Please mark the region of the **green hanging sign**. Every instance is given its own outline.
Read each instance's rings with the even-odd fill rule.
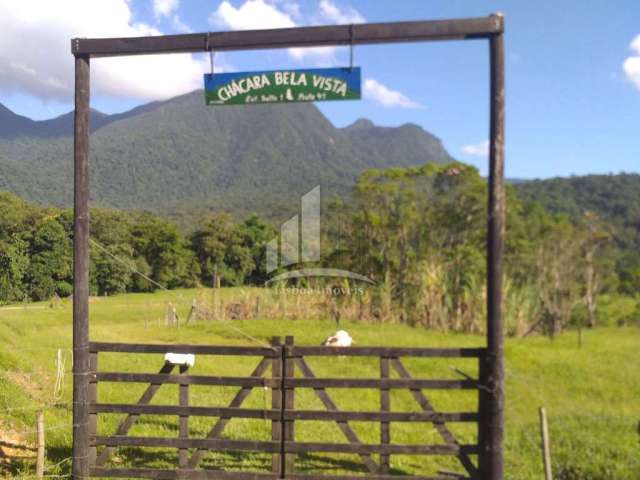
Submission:
[[[341,100],[356,100],[361,98],[361,75],[359,67],[347,68],[285,70],[248,72],[238,72],[215,74],[205,74],[204,78],[205,90],[205,100],[207,105],[236,105]]]

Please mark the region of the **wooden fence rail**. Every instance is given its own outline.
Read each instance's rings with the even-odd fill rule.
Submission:
[[[476,358],[480,364],[486,351],[482,348],[446,349],[375,347],[303,347],[294,345],[293,337],[286,337],[285,342],[275,337],[270,347],[252,347],[185,345],[150,345],[110,343],[91,343],[90,403],[89,410],[91,475],[102,477],[176,479],[226,478],[243,479],[279,478],[321,480],[364,478],[360,476],[312,474],[295,471],[295,455],[317,453],[358,454],[368,472],[366,478],[397,479],[478,478],[477,468],[470,456],[480,453],[477,445],[459,443],[446,424],[453,422],[479,422],[479,412],[437,412],[423,390],[480,390],[479,380],[466,376],[462,379],[414,379],[401,360],[406,357],[427,358]],[[186,366],[179,366],[179,372],[173,374],[175,366],[167,363],[156,373],[131,373],[98,371],[98,355],[105,352],[142,354],[175,353],[194,353],[200,355],[259,357],[258,364],[247,377],[191,375]],[[317,378],[305,357],[336,357],[371,357],[379,359],[380,378]],[[449,455],[457,458],[465,473],[445,472],[442,477],[392,475],[391,460],[393,455]],[[106,467],[117,447],[136,448],[165,448],[178,450],[178,462],[174,469]],[[212,452],[260,452],[272,455],[271,472],[232,472],[199,468],[206,454]],[[433,424],[444,444],[393,444],[390,425],[395,422],[423,422]],[[326,389],[374,389],[379,391],[380,407],[378,411],[358,411],[340,410]],[[178,437],[147,437],[127,435],[142,415],[171,416],[178,419]],[[262,419],[271,423],[271,440],[231,439],[223,437],[225,428],[233,418]],[[335,422],[347,442],[295,441],[296,421]],[[128,384],[135,383],[148,385],[136,403],[102,403],[98,401],[98,385],[105,382]],[[190,406],[190,387],[195,385],[214,387],[240,387],[230,404],[222,406]],[[392,411],[390,391],[403,389],[410,392],[419,407],[419,411]],[[380,426],[380,443],[363,443],[349,422],[378,422]],[[313,390],[325,410],[300,409],[295,406],[295,391],[302,388]],[[241,406],[254,388],[271,389],[271,408],[248,408]],[[189,420],[193,417],[212,417],[217,419],[204,439],[189,436]],[[126,414],[112,435],[97,434],[97,415]],[[178,405],[151,404],[161,385],[178,385]],[[391,378],[394,371],[399,378]]]

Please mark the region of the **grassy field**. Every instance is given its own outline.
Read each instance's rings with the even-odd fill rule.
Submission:
[[[640,479],[640,437],[637,430],[640,417],[640,328],[611,328],[585,331],[582,348],[578,346],[577,335],[571,331],[551,341],[545,338],[509,339],[506,343],[506,434],[505,451],[507,479],[542,479],[537,407],[546,406],[549,418],[554,471],[556,479]],[[44,408],[47,428],[47,475],[68,475],[71,438],[71,306],[67,300],[57,305],[33,304],[0,308],[0,442],[33,446],[36,408]],[[211,292],[181,290],[168,293],[123,295],[119,297],[91,299],[91,340],[153,343],[162,342],[249,345],[266,342],[274,335],[295,335],[296,344],[316,345],[335,330],[334,321],[278,320],[248,320],[203,322],[177,327],[164,327],[164,314],[168,301],[177,305],[180,316],[185,319],[194,296],[208,296]],[[384,345],[438,347],[483,346],[483,337],[431,331],[398,325],[345,324],[341,326],[350,332],[357,345]],[[330,360],[314,359],[309,362],[318,376],[378,376],[380,366],[372,359],[335,358]],[[348,470],[365,473],[357,455],[300,455],[295,466],[305,472],[340,473]],[[456,378],[452,365],[475,376],[478,370],[470,360],[407,360],[409,371],[423,378]],[[248,375],[259,360],[255,358],[233,359],[199,356],[192,374]],[[162,363],[161,355],[129,355],[105,354],[100,357],[100,370],[157,372]],[[392,456],[392,471],[399,473],[431,473],[438,470],[461,471],[454,459]],[[154,450],[143,455],[132,449],[121,449],[113,460],[114,464],[168,467],[178,464],[176,450]],[[271,466],[268,455],[230,454],[207,455],[205,466],[238,469],[266,470]],[[399,443],[440,443],[436,431],[428,424],[392,425],[392,438]],[[229,439],[270,439],[271,424],[263,420],[232,420],[225,433]],[[453,411],[476,409],[474,392],[448,391],[427,393],[438,410]],[[337,426],[322,422],[296,422],[296,439],[306,441],[344,441]],[[341,409],[377,409],[379,400],[377,391],[348,392],[329,390]],[[177,436],[176,417],[143,417],[129,434]],[[191,387],[192,405],[222,406],[229,401],[237,389],[216,387]],[[98,401],[135,403],[144,385],[101,384]],[[34,461],[27,459],[4,462],[0,473],[6,477],[33,477]],[[365,442],[375,442],[379,437],[379,426],[373,423],[354,423],[354,429]],[[408,392],[393,392],[392,409],[399,411],[417,409]],[[256,408],[270,407],[270,393],[257,388],[243,405]],[[296,391],[296,407],[324,409],[311,391]],[[153,403],[177,405],[177,386],[163,386]],[[190,423],[190,435],[195,438],[205,436],[213,419],[195,418]],[[451,424],[451,428],[463,442],[475,442],[475,429],[469,424]],[[123,416],[103,415],[98,426],[100,433],[111,434]],[[65,364],[62,388],[56,389],[56,359],[60,355]],[[217,293],[229,299],[247,292],[230,289]],[[23,455],[23,450],[4,449],[12,454]]]

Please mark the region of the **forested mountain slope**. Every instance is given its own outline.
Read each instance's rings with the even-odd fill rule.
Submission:
[[[378,127],[366,120],[360,120],[348,128],[337,128],[312,104],[258,105],[247,107],[206,107],[201,90],[169,100],[142,106],[123,114],[109,116],[92,111],[91,162],[92,199],[94,204],[125,209],[146,209],[173,216],[202,214],[212,210],[223,210],[242,215],[252,211],[271,218],[284,218],[295,205],[298,197],[319,184],[331,195],[347,192],[364,169],[452,161],[439,139],[414,124],[392,128]],[[70,205],[72,194],[72,115],[68,114],[49,121],[35,122],[3,109],[0,125],[0,190],[9,190],[30,201],[61,206]]]

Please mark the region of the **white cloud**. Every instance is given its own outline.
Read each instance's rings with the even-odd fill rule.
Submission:
[[[640,90],[640,34],[638,34],[630,44],[630,49],[634,51],[635,55],[628,57],[623,64],[623,68],[626,78],[633,83],[638,90]]]
[[[484,141],[477,144],[472,144],[464,146],[461,150],[462,153],[466,155],[485,157],[487,157],[489,153],[489,140]]]
[[[179,33],[192,33],[192,29],[185,23],[182,20],[177,12],[180,5],[180,0],[153,0],[153,8],[156,19],[159,20],[164,17],[171,19],[171,24],[174,30]]]
[[[350,7],[346,7],[344,10],[340,10],[336,5],[329,0],[321,0],[319,6],[320,16],[330,22],[340,24],[363,23],[367,20],[356,10]]]
[[[234,7],[229,1],[225,0],[218,7],[208,18],[211,25],[224,27],[234,30],[288,28],[299,26],[300,22],[295,20],[302,17],[299,4],[293,1],[285,0],[247,0],[238,7]],[[359,23],[365,21],[364,17],[353,8],[339,9],[335,4],[328,0],[321,0],[318,11],[310,20],[310,23]],[[315,47],[311,48],[289,48],[288,53],[293,59],[301,62],[308,59],[316,65],[322,65],[335,63],[336,47]]]
[[[179,16],[180,15],[174,15],[172,18],[172,23],[173,27],[177,32],[182,33],[192,33],[193,31],[187,24],[183,22]]]
[[[369,99],[386,107],[417,108],[423,108],[423,106],[418,103],[413,101],[401,92],[391,89],[372,78],[367,78],[364,83],[363,90],[364,97]]]
[[[43,99],[69,101],[73,95],[73,57],[70,50],[70,39],[76,37],[119,37],[153,35],[162,34],[155,28],[146,24],[134,22],[128,0],[103,0],[99,2],[88,2],[84,0],[57,0],[53,2],[43,2],[39,0],[0,0],[0,65],[0,91],[8,93],[19,92],[35,95]],[[167,98],[202,87],[202,73],[208,70],[206,59],[198,60],[187,54],[103,58],[92,60],[92,92],[104,95],[150,100]]]
[[[248,0],[237,8],[225,0],[219,6],[212,14],[209,19],[210,23],[214,25],[221,25],[234,30],[269,29],[294,27],[296,24],[290,14],[277,8],[275,5],[269,4],[262,0]]]
[[[301,9],[300,5],[296,2],[292,0],[274,0],[277,4],[281,5],[281,9],[288,13],[293,19],[298,19],[302,17]]]
[[[168,17],[172,14],[177,10],[179,6],[180,0],[153,0],[153,7],[154,13],[157,17],[161,17],[165,16]]]
[[[313,66],[330,66],[336,63],[335,53],[337,49],[334,47],[307,47],[303,48],[289,48],[288,53],[295,61],[302,62],[308,60]]]

